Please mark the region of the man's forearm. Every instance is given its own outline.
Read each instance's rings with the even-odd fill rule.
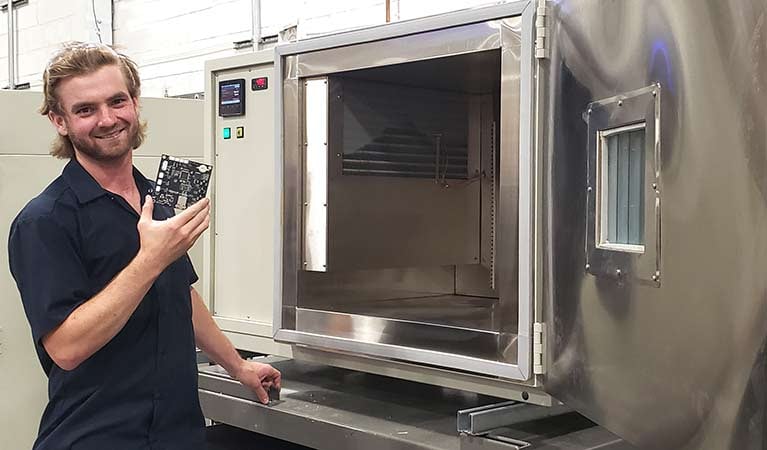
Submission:
[[[217,363],[224,367],[231,376],[238,378],[238,374],[243,360],[228,338],[222,332],[213,319],[210,313],[199,294],[193,287],[191,291],[193,314],[193,321],[196,344],[201,349]]]
[[[143,255],[139,253],[103,290],[77,308],[55,329],[43,338],[43,344],[47,352],[58,366],[65,370],[72,370],[103,347],[122,329],[145,295],[160,272],[153,263],[144,259]]]

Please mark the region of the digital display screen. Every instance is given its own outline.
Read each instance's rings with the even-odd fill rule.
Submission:
[[[241,116],[245,114],[246,85],[244,79],[236,79],[234,80],[225,80],[219,82],[219,115],[222,117]]]
[[[265,90],[268,88],[268,78],[266,77],[260,77],[258,78],[253,78],[251,84],[252,91]]]
[[[221,104],[226,105],[240,103],[240,95],[241,97],[240,87],[239,83],[235,84],[225,84],[221,86]]]

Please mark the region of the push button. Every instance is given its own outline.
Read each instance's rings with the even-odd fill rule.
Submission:
[[[236,138],[241,139],[239,138],[244,138],[244,127],[237,127],[236,130]]]
[[[223,129],[223,139],[230,139],[231,137],[231,128],[227,127],[226,127],[224,128]]]

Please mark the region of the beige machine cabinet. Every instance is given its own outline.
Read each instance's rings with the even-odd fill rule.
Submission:
[[[29,328],[15,284],[9,272],[7,256],[7,235],[11,222],[25,204],[45,188],[61,171],[66,162],[52,157],[48,154],[50,144],[54,137],[54,130],[47,120],[36,112],[42,98],[40,92],[18,91],[0,91],[0,117],[14,119],[0,121],[0,240],[0,341],[0,418],[0,434],[3,440],[0,449],[17,449],[30,448],[36,436],[40,417],[47,400],[46,386],[47,382],[36,356]],[[202,160],[202,121],[203,101],[146,98],[142,100],[142,116],[149,124],[147,141],[136,151],[135,164],[149,179],[154,179],[159,162],[159,154],[166,153],[197,160]],[[201,279],[195,287],[205,292],[208,284],[203,272],[203,247],[199,242],[190,253]]]
[[[273,51],[255,53],[210,61],[206,63],[205,126],[205,158],[213,163],[214,218],[211,236],[205,243],[212,251],[212,285],[208,295],[216,322],[238,349],[287,356],[291,354],[289,346],[275,344],[272,339],[275,268],[274,262],[276,222],[275,203],[274,94]]]

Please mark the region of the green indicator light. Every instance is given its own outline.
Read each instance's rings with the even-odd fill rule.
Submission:
[[[231,137],[231,128],[227,127],[225,128],[223,128],[223,139],[230,139]]]

